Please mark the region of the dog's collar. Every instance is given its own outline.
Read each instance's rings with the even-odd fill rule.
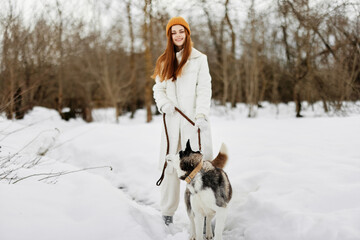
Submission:
[[[193,180],[196,175],[201,169],[203,164],[203,160],[201,160],[199,164],[196,167],[185,179],[185,180],[188,184]]]

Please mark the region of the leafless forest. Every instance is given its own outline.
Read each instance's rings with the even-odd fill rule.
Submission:
[[[69,7],[71,1],[61,0],[38,0],[38,7],[24,11],[19,11],[19,4],[26,1],[0,0],[0,112],[11,118],[20,119],[36,105],[55,109],[66,119],[79,115],[88,122],[92,121],[91,113],[93,108],[113,107],[118,116],[142,108],[147,109],[147,121],[151,121],[154,111],[152,93],[153,79],[150,78],[157,58],[164,50],[166,42],[165,27],[169,19],[175,14],[184,16],[191,25],[193,45],[208,56],[213,86],[213,98],[217,104],[227,104],[246,103],[249,109],[248,116],[252,117],[262,101],[276,103],[295,101],[294,116],[301,117],[301,103],[305,101],[309,103],[322,102],[325,111],[341,110],[345,101],[360,100],[360,2],[345,0],[338,1],[282,0],[263,1],[247,0],[194,0],[170,10],[170,1],[150,0],[125,0],[83,1],[88,7]]]

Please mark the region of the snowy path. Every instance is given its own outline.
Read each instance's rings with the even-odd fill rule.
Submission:
[[[234,193],[224,233],[224,239],[269,240],[307,239],[320,240],[360,240],[360,154],[358,137],[360,133],[360,116],[341,118],[336,117],[308,118],[301,119],[265,117],[257,119],[245,119],[233,113],[225,117],[216,115],[212,116],[212,124],[215,154],[222,141],[228,145],[230,158],[226,169],[233,186]],[[21,142],[26,143],[37,131],[58,127],[60,134],[53,150],[48,153],[48,158],[61,162],[58,167],[78,168],[111,165],[114,171],[102,169],[61,177],[55,185],[29,180],[12,186],[0,184],[0,190],[8,191],[7,198],[0,200],[0,206],[7,205],[16,199],[15,195],[21,193],[23,198],[43,211],[43,215],[36,216],[37,210],[29,211],[28,217],[35,215],[36,222],[44,225],[44,229],[52,229],[60,239],[125,239],[164,239],[173,240],[188,239],[188,221],[183,200],[175,216],[175,225],[170,230],[162,225],[159,209],[159,188],[154,185],[160,174],[157,168],[161,123],[159,116],[150,124],[142,123],[143,115],[131,122],[120,118],[121,124],[105,123],[85,124],[81,121],[65,122],[53,119],[27,129]],[[0,220],[0,235],[5,232],[6,236],[17,236],[8,233],[18,228],[27,228],[27,221],[18,221],[13,224]],[[57,225],[59,229],[48,223],[46,212],[49,208],[62,206],[63,210],[52,210],[62,224]],[[35,194],[51,194],[61,199],[55,202],[49,195],[34,200],[29,189],[34,188]],[[31,114],[23,124],[35,121],[39,115],[50,114],[46,112]],[[15,219],[20,216],[0,208],[0,215]],[[65,221],[71,215],[80,230],[71,227]],[[13,146],[19,140],[8,136],[5,144]],[[17,199],[15,203],[26,213],[29,207]],[[33,235],[32,239],[46,239],[46,230],[44,236]],[[98,194],[96,201],[88,200],[89,196],[93,197]],[[27,235],[19,235],[15,240]],[[43,209],[44,204],[49,206]]]

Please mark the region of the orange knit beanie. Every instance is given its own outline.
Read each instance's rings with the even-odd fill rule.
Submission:
[[[169,31],[170,28],[175,25],[181,25],[187,29],[189,33],[189,35],[191,34],[190,27],[188,23],[186,22],[184,18],[180,17],[174,17],[170,19],[166,27],[166,35],[168,35]]]

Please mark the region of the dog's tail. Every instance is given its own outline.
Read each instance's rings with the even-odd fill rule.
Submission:
[[[226,146],[223,142],[222,144],[219,153],[215,159],[213,160],[212,161],[212,165],[215,167],[223,169],[225,166],[227,162],[228,158],[228,151]]]

